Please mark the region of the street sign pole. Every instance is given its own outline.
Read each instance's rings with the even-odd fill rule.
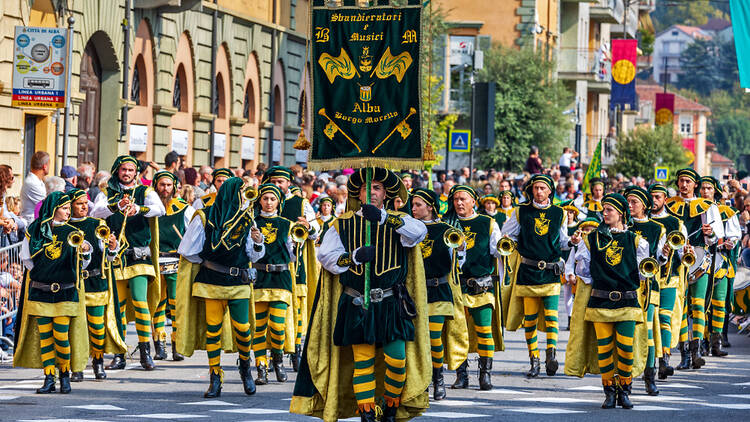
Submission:
[[[70,120],[71,96],[72,92],[71,88],[72,70],[71,64],[73,51],[73,28],[75,21],[75,19],[72,15],[67,18],[68,25],[67,38],[68,52],[66,62],[67,69],[66,86],[66,92],[64,114],[64,121],[63,136],[62,151],[61,168],[67,164]]]

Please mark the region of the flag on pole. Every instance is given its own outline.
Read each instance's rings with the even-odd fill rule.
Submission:
[[[671,93],[656,93],[655,100],[655,125],[673,124],[675,96]]]
[[[747,53],[750,48],[750,18],[750,4],[745,0],[730,0],[730,7],[735,46],[737,54],[740,84],[742,88],[750,88],[750,60]]]
[[[592,179],[601,177],[601,162],[602,164],[601,156],[602,140],[600,140],[592,156],[591,161],[585,174],[583,182],[581,191],[586,193],[590,193],[589,181]]]
[[[623,106],[627,104],[631,110],[636,110],[636,92],[635,85],[637,50],[637,40],[633,39],[611,39],[612,49],[612,82],[610,106],[612,108],[619,104]]]

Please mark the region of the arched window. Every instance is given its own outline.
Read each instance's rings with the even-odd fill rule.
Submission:
[[[136,61],[134,68],[131,88],[130,99],[132,101],[137,105],[146,105],[147,101],[146,97],[145,84],[143,77],[145,77],[145,66],[142,55],[139,55]]]
[[[217,76],[215,84],[216,89],[216,93],[215,98],[216,98],[216,102],[214,106],[214,114],[216,114],[218,118],[226,118],[226,110],[225,97],[223,76],[220,72]]]
[[[187,97],[188,93],[186,76],[184,66],[180,63],[176,74],[173,89],[173,107],[177,109],[177,111],[186,112],[188,111],[188,101]]]
[[[243,108],[243,117],[249,122],[255,122],[255,106],[254,89],[252,81],[248,81],[245,93]]]
[[[283,124],[283,113],[281,99],[281,93],[278,85],[274,87],[274,124],[279,126]]]

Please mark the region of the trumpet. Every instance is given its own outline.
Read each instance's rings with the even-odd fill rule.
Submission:
[[[107,242],[110,236],[110,230],[108,226],[104,225],[101,225],[96,228],[95,233],[96,237],[102,241]]]
[[[309,235],[309,231],[301,222],[296,222],[290,226],[290,232],[292,239],[295,243],[304,243],[307,239]]]
[[[498,241],[497,248],[501,256],[509,256],[515,251],[516,247],[515,242],[507,236],[504,236]]]
[[[462,231],[455,228],[450,228],[444,232],[443,239],[444,242],[449,248],[454,249],[459,247],[463,244],[465,237]]]
[[[671,249],[678,250],[682,248],[686,243],[686,239],[684,235],[679,231],[676,230],[671,232],[667,235],[667,241]]]
[[[694,253],[687,253],[682,256],[681,262],[682,264],[683,265],[687,267],[692,267],[695,263],[696,261],[696,257]]]
[[[638,267],[639,272],[642,277],[647,278],[651,278],[655,276],[658,272],[659,266],[657,261],[653,258],[649,257],[641,261]]]
[[[68,243],[71,247],[78,248],[82,245],[84,240],[83,235],[80,231],[73,231],[68,235],[67,240]]]
[[[252,202],[256,201],[258,198],[258,190],[256,187],[250,186],[243,190],[243,196],[247,201]]]

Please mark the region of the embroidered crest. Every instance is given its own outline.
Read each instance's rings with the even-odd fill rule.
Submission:
[[[45,254],[50,260],[54,260],[58,259],[61,255],[62,247],[62,241],[58,241],[56,235],[52,235],[52,241],[49,245],[45,247]]]
[[[642,231],[638,230],[634,231],[634,232],[637,236],[641,236],[642,238]]]
[[[264,244],[270,244],[276,241],[277,237],[277,233],[278,229],[273,227],[272,223],[266,223],[266,225],[260,229],[264,237]]]
[[[475,244],[476,234],[476,233],[470,231],[471,227],[470,226],[466,226],[465,228],[464,226],[464,232],[466,245],[466,249],[468,250],[473,248]]]
[[[236,225],[232,232],[230,236],[232,240],[237,240],[246,231],[247,227],[250,223],[251,220],[246,213],[242,218],[240,222]]]
[[[546,213],[539,213],[539,217],[535,218],[535,231],[537,235],[542,236],[546,235],[548,233],[550,220],[545,218]]]
[[[606,259],[607,263],[612,266],[616,266],[620,263],[622,259],[622,255],[623,247],[618,247],[618,241],[613,240],[607,248],[605,252]]]
[[[433,248],[434,242],[434,240],[430,239],[424,239],[420,244],[423,259],[425,259],[431,256]]]

